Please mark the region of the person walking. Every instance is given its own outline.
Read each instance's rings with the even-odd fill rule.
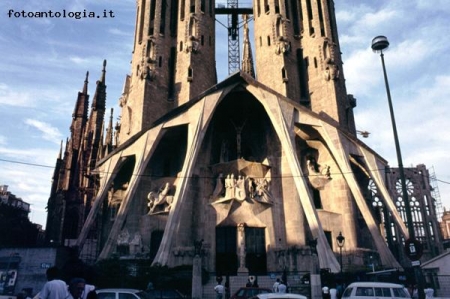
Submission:
[[[428,284],[424,290],[425,296],[426,299],[428,299],[434,298],[434,289],[429,285]]]
[[[44,285],[39,295],[39,299],[66,299],[69,295],[68,289],[66,284],[63,280],[59,279],[59,269],[56,267],[51,267],[46,271],[47,281]]]
[[[219,283],[214,287],[214,291],[216,292],[216,299],[223,299],[225,291],[225,288],[222,284],[221,286],[221,282],[217,282]]]
[[[283,282],[285,281],[280,281],[279,285],[278,286],[278,293],[286,293],[287,289],[287,287],[285,283]]]
[[[330,295],[329,288],[326,286],[325,285],[322,289],[322,298],[325,299],[330,299]]]
[[[330,299],[338,299],[337,294],[337,289],[335,288],[331,288],[329,291],[330,295]]]
[[[84,279],[82,278],[74,278],[70,281],[69,286],[69,292],[70,294],[68,299],[83,299],[83,294],[85,290],[86,284]]]
[[[280,280],[278,277],[273,285],[272,290],[274,293],[278,293],[278,287],[280,284]]]

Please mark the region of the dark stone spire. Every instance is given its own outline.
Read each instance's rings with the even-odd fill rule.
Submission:
[[[86,72],[86,77],[85,79],[82,93],[87,94],[88,90],[88,83],[89,71]]]
[[[95,110],[102,109],[100,110],[105,110],[106,100],[106,87],[105,83],[106,79],[106,60],[104,60],[103,65],[102,74],[100,80],[97,81],[97,85],[92,104],[92,109]]]

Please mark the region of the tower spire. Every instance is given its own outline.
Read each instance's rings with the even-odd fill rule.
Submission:
[[[60,145],[60,149],[58,157],[58,159],[62,159],[63,145],[63,140],[61,140]]]
[[[102,73],[100,78],[101,79],[97,81],[97,85],[92,104],[92,108],[95,110],[100,109],[104,110],[105,109],[106,101],[106,87],[105,83],[106,79],[106,64],[108,63],[104,59],[103,64]]]
[[[86,75],[83,87],[82,93],[87,94],[88,90],[88,84],[89,70],[88,72],[87,70]]]
[[[108,126],[106,133],[106,135],[105,144],[108,149],[108,153],[112,147],[113,141],[113,113],[114,109],[112,107]]]
[[[252,54],[250,41],[249,36],[248,19],[248,15],[244,14],[246,15],[243,15],[244,27],[244,33],[243,52],[242,67],[242,71],[250,75],[254,78],[255,78],[255,74]]]
[[[104,83],[105,83],[106,69],[107,61],[106,58],[103,62],[103,66],[102,73],[100,81]]]

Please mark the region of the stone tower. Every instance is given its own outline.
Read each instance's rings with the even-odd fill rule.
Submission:
[[[213,0],[138,0],[137,8],[136,28],[130,75],[126,77],[123,94],[119,102],[122,108],[119,144],[144,129],[149,127],[157,119],[174,108],[183,104],[215,84],[216,84],[215,55],[215,25]]]
[[[352,98],[348,99],[345,86],[334,10],[334,2],[330,0],[313,1],[309,0],[302,1],[256,0],[254,10],[254,25],[257,80],[278,92],[318,113],[324,113],[339,123],[341,127],[355,134],[352,110],[356,104]]]

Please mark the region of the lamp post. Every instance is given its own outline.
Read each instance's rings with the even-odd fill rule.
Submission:
[[[390,90],[387,75],[384,59],[384,55],[383,50],[387,49],[389,45],[388,39],[384,36],[376,36],[372,41],[372,50],[375,52],[379,52],[381,58],[384,77],[389,107],[396,150],[402,193],[402,198],[405,204],[405,209],[407,220],[407,225],[409,234],[409,238],[414,239],[415,235],[408,195],[407,190],[401,152],[397,130]]]
[[[401,152],[397,131],[394,113],[390,91],[384,59],[384,55],[383,51],[389,47],[389,43],[388,39],[384,36],[378,36],[373,38],[371,47],[373,51],[380,54],[382,64],[383,72],[389,107],[396,150],[402,193],[402,198],[404,202],[405,206],[405,212],[407,220],[407,226],[410,240],[415,240],[415,234],[414,227],[407,189]],[[415,271],[418,282],[418,286],[419,299],[425,298],[423,289],[423,285],[421,281],[420,265],[419,268]]]
[[[342,249],[345,243],[345,238],[342,234],[342,232],[339,232],[339,234],[336,238],[338,248],[339,246],[340,254],[340,272],[342,275],[343,270],[342,253]]]

